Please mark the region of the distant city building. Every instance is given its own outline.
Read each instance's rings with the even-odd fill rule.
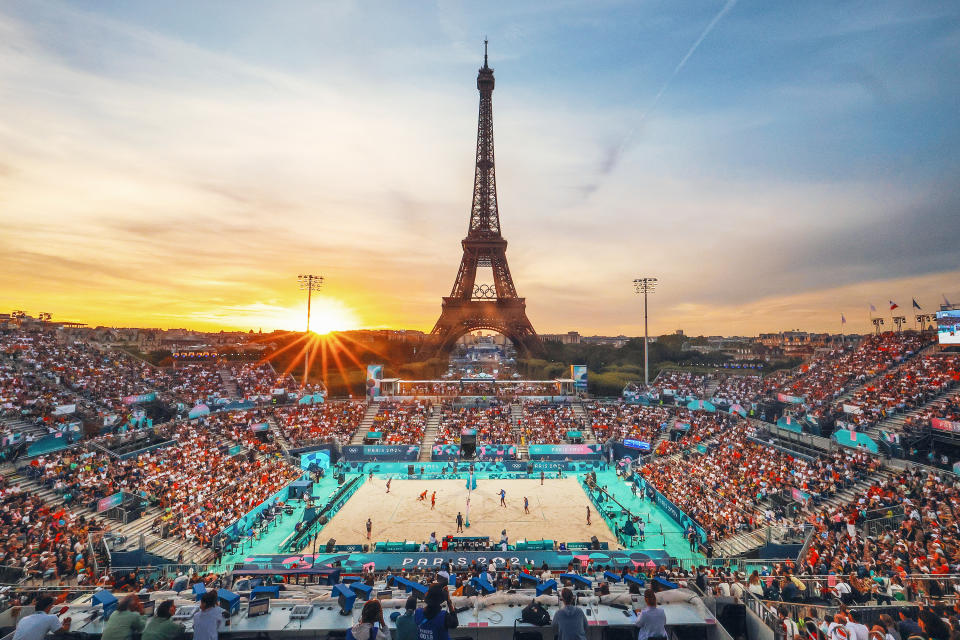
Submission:
[[[541,339],[545,341],[556,342],[563,344],[581,344],[581,337],[578,331],[570,331],[563,334],[540,334]]]

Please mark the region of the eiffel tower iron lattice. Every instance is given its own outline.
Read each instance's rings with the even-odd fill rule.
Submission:
[[[494,87],[494,71],[488,66],[487,45],[485,40],[484,65],[478,72],[477,85],[480,96],[475,175],[470,220],[467,236],[462,240],[463,256],[450,296],[443,298],[441,315],[431,333],[439,353],[450,352],[459,337],[476,330],[485,329],[498,332],[510,339],[522,353],[540,352],[541,343],[526,314],[525,299],[518,296],[506,258],[507,241],[501,235],[496,186],[493,133],[492,94]],[[492,272],[493,284],[477,284],[477,268],[489,268]]]

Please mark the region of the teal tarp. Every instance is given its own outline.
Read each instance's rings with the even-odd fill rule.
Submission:
[[[687,404],[687,409],[692,410],[703,410],[709,412],[716,412],[716,407],[711,403],[707,401],[701,400],[694,400]]]
[[[840,445],[852,448],[864,448],[873,453],[878,453],[878,445],[871,437],[863,433],[853,432],[846,429],[841,429],[833,433],[832,439]]]
[[[188,418],[194,418],[209,414],[210,410],[208,406],[204,404],[201,404],[194,407],[190,410],[188,414]]]
[[[786,417],[781,417],[777,422],[777,426],[781,428],[792,432],[799,433],[803,433],[802,425],[794,418],[788,416]]]

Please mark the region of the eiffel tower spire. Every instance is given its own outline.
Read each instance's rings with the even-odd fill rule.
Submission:
[[[525,312],[525,300],[517,295],[505,254],[507,243],[501,233],[496,186],[493,132],[492,95],[495,83],[493,70],[488,64],[488,42],[484,40],[484,66],[478,70],[477,87],[480,95],[474,187],[469,226],[467,236],[462,240],[463,256],[450,296],[444,298],[441,316],[432,332],[440,351],[449,351],[460,336],[477,329],[490,329],[507,336],[523,351],[539,350],[540,342]],[[493,286],[476,285],[477,267],[491,268],[493,276]]]
[[[494,70],[488,66],[487,40],[484,40],[484,66],[478,71],[477,84],[480,95],[474,188],[470,222],[469,235],[476,237],[500,236],[500,228],[496,186],[492,104],[492,93],[494,89]]]

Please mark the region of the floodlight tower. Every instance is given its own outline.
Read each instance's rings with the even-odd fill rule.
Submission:
[[[897,331],[899,332],[902,330],[902,326],[906,321],[906,316],[895,316],[892,318],[897,327]]]
[[[323,276],[308,274],[300,274],[298,279],[301,290],[307,290],[308,294],[306,334],[309,339],[311,310],[312,292],[321,290],[324,280]],[[302,386],[306,388],[308,378],[309,362],[309,350],[305,344],[304,365],[304,373]]]
[[[883,318],[873,318],[872,321],[875,327],[875,331],[876,335],[880,335],[880,329],[884,322]]]
[[[658,280],[654,277],[646,277],[633,280],[636,294],[643,294],[644,306],[644,382],[645,386],[649,386],[648,348],[648,307],[647,303],[648,293],[653,293]]]

